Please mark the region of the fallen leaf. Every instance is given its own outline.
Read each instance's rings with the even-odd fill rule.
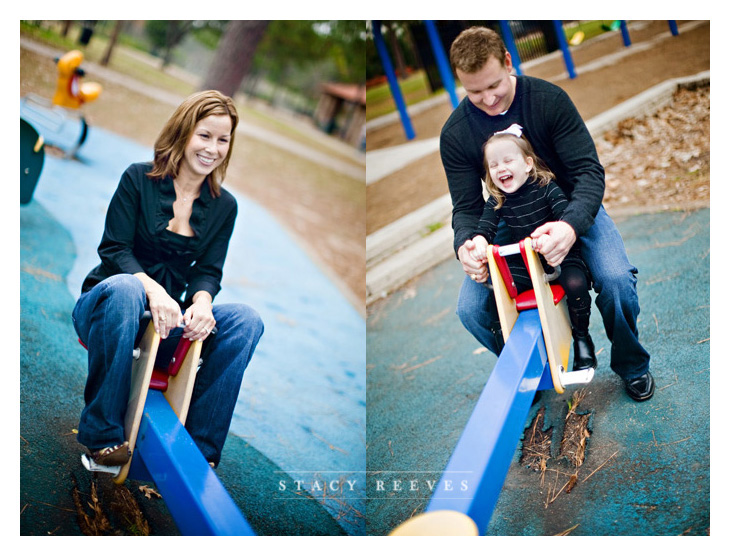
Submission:
[[[145,485],[140,485],[139,490],[143,493],[146,498],[151,499],[153,496],[157,498],[162,498],[161,496],[157,491],[150,487]]]

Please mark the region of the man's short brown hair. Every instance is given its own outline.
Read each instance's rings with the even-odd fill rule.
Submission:
[[[503,41],[499,34],[491,29],[484,27],[472,27],[461,32],[453,42],[450,49],[450,60],[454,70],[459,70],[465,73],[476,73],[484,67],[492,55],[504,66],[506,49]]]

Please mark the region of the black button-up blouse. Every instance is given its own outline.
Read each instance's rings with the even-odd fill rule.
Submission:
[[[172,178],[152,179],[145,176],[152,168],[151,163],[137,163],[130,166],[124,173],[108,208],[103,236],[98,251],[102,263],[89,273],[82,285],[82,294],[108,277],[118,274],[144,272],[161,285],[173,299],[178,300],[183,308],[189,306],[195,293],[202,290],[209,292],[214,299],[220,289],[222,270],[237,214],[237,204],[234,197],[223,188],[218,198],[212,198],[207,182],[203,184],[200,195],[194,202],[189,223],[194,232],[194,237],[181,236],[166,229],[174,215],[173,204],[176,197]]]

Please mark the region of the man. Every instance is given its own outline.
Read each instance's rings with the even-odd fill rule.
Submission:
[[[516,123],[522,126],[537,154],[556,175],[556,181],[570,201],[561,221],[547,223],[532,234],[533,239],[541,238],[541,252],[550,266],[559,265],[575,241],[580,241],[583,257],[590,271],[607,335],[612,344],[611,367],[624,381],[627,394],[637,402],[652,398],[655,387],[649,368],[650,356],[639,342],[636,321],[640,310],[636,288],[636,269],[628,260],[622,239],[615,225],[601,205],[605,186],[604,171],[598,159],[593,140],[571,100],[561,88],[536,78],[512,75],[512,60],[498,33],[486,28],[476,27],[461,32],[450,49],[451,63],[467,94],[442,128],[440,143],[441,158],[446,173],[453,205],[454,245],[457,257],[467,275],[460,291],[457,313],[465,327],[486,347],[497,355],[501,349],[501,332],[492,293],[484,286],[488,278],[487,266],[472,258],[472,238],[484,206],[481,181],[485,175],[482,146],[491,135]],[[495,238],[495,244],[507,244],[517,241],[503,225]]]

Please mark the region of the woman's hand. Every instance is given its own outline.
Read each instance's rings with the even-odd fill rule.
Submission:
[[[142,272],[134,275],[139,278],[143,283],[147,297],[150,311],[152,315],[153,323],[155,329],[162,339],[166,339],[171,331],[175,328],[182,326],[183,318],[179,304],[166,292],[164,288],[151,278]]]
[[[212,330],[215,326],[216,322],[213,316],[212,307],[212,298],[208,292],[200,291],[193,296],[193,303],[186,311],[184,317],[184,324],[185,328],[182,336],[192,341],[199,340],[203,340],[208,337]]]

